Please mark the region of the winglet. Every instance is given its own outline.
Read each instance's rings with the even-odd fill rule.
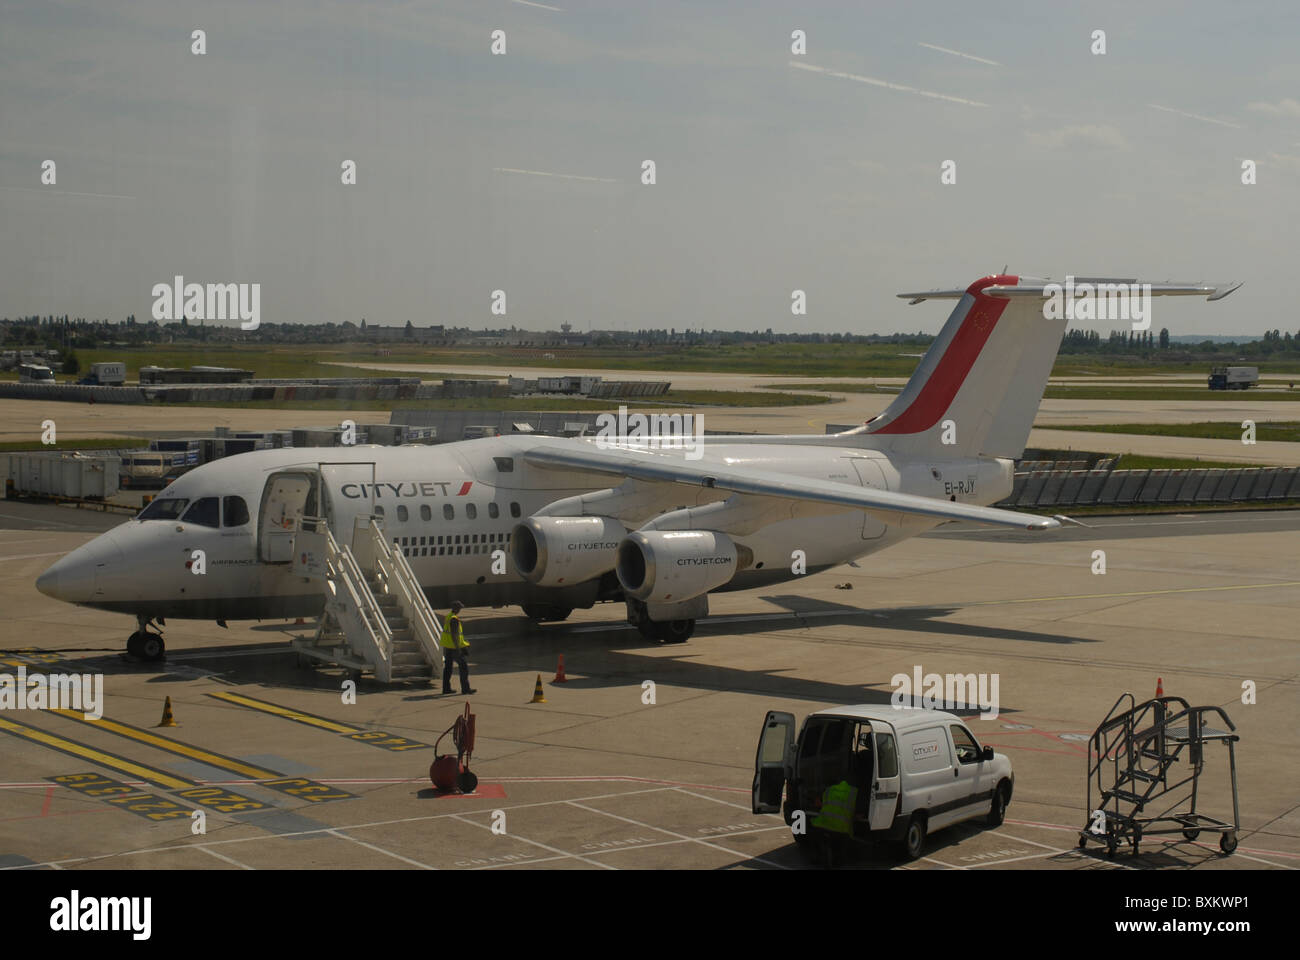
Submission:
[[[1241,286],[1243,282],[1237,282],[1231,284],[1223,285],[1216,287],[1215,292],[1206,299],[1210,302],[1220,300],[1224,298],[1233,292]]]

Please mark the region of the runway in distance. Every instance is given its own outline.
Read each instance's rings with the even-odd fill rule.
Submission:
[[[325,601],[319,585],[292,572],[293,538],[305,519],[320,518],[345,541],[359,517],[374,516],[407,559],[431,604],[441,609],[457,598],[469,606],[519,605],[534,620],[563,620],[575,608],[606,601],[625,601],[628,618],[649,641],[684,642],[708,611],[708,593],[768,586],[851,562],[955,519],[1045,532],[1060,526],[1059,520],[987,506],[1007,497],[1068,321],[1044,306],[1060,285],[1005,273],[981,278],[966,288],[902,294],[909,302],[954,298],[958,304],[901,393],[884,412],[851,431],[832,435],[715,437],[688,458],[685,442],[505,435],[432,446],[291,448],[244,453],[201,466],[177,479],[137,516],[56,561],[36,582],[41,592],[63,601],[137,616],[129,648],[162,657],[162,640],[149,630],[154,621],[172,619],[238,620],[319,616]],[[1227,296],[1236,286],[1155,283],[1149,295]],[[193,577],[188,565],[195,549],[206,554],[206,575]],[[1134,280],[1090,278],[1075,283],[1134,285]]]

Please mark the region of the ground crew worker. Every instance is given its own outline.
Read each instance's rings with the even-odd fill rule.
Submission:
[[[852,823],[858,792],[857,788],[843,780],[823,791],[821,812],[812,820],[812,825],[830,833],[823,836],[821,847],[826,866],[832,867],[837,864],[846,850],[852,835]]]
[[[464,605],[459,601],[454,601],[440,637],[444,663],[442,686],[442,694],[449,694],[453,692],[451,688],[451,679],[453,664],[458,664],[461,690],[462,695],[474,694],[476,690],[470,687],[467,660],[469,644],[464,638],[463,625],[459,615]]]
[[[812,821],[813,825],[822,829],[851,836],[852,832],[852,819],[856,803],[858,790],[844,780],[827,788],[823,794],[821,811]]]

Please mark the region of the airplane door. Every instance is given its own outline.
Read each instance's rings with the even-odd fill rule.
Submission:
[[[758,746],[752,790],[752,813],[779,813],[786,780],[786,770],[793,751],[795,717],[790,713],[770,711],[766,715]]]
[[[373,515],[375,466],[373,462],[340,462],[336,463],[320,463],[319,468],[324,492],[325,518],[331,529],[342,542],[351,542],[352,519],[357,516],[368,516]]]
[[[889,490],[881,467],[872,459],[855,457],[850,459],[857,473],[861,486],[878,490]],[[875,514],[863,511],[864,520],[861,535],[863,540],[872,540],[883,536],[886,531],[886,524]]]
[[[304,515],[315,515],[317,502],[315,477],[311,473],[300,471],[273,473],[265,485],[259,512],[258,529],[259,558],[266,563],[287,563],[293,560],[294,540]]]

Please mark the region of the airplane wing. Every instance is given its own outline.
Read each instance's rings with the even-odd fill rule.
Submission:
[[[838,482],[763,471],[731,470],[724,466],[686,461],[679,455],[633,447],[596,448],[586,441],[535,447],[523,456],[529,465],[541,468],[595,472],[650,482],[665,482],[712,488],[747,495],[782,498],[915,515],[942,520],[961,520],[1034,531],[1054,529],[1062,525],[1055,519],[978,505],[963,504],[910,494],[854,486]]]

